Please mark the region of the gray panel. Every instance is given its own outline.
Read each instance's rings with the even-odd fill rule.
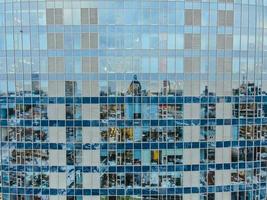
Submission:
[[[91,60],[91,72],[96,73],[94,72],[98,72],[98,58],[96,57],[92,57]]]
[[[55,24],[63,24],[63,9],[61,8],[56,8],[55,11]]]
[[[63,33],[56,33],[56,49],[63,49],[64,47],[64,38]]]
[[[81,24],[89,24],[90,20],[89,22],[89,9],[87,8],[81,8]]]
[[[98,48],[98,33],[90,33],[90,48]]]
[[[97,8],[90,8],[90,24],[98,24],[98,12]]]
[[[55,37],[54,33],[47,33],[47,48],[50,49],[55,49]]]
[[[55,9],[46,9],[46,23],[49,24],[54,24],[55,15],[54,10]]]
[[[89,40],[90,34],[88,33],[81,33],[81,48],[84,49],[89,49],[90,45],[89,47]]]

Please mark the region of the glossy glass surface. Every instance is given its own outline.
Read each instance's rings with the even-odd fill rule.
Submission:
[[[0,195],[0,199],[7,200],[20,199],[115,200],[138,199],[185,200],[189,199],[204,200],[266,200],[267,158],[267,62],[266,58],[267,42],[267,1],[243,0],[193,1],[159,0],[89,0],[57,1],[43,0],[0,0]]]

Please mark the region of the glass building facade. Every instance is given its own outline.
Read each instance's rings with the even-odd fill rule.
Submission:
[[[267,200],[267,160],[267,0],[64,0],[0,0],[0,200],[151,200]]]

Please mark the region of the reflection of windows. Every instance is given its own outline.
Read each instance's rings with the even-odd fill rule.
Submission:
[[[260,104],[253,103],[245,104],[241,103],[243,104],[234,104],[233,107],[233,115],[236,117],[243,117],[241,118],[248,117],[261,117],[263,113],[262,112],[262,105]]]
[[[127,142],[132,141],[133,141],[133,139],[134,135],[132,134],[134,134],[133,129],[134,128],[126,128],[124,129],[125,133],[125,138]]]
[[[133,186],[133,174],[131,173],[126,173],[126,187],[132,186],[131,187]]]
[[[117,173],[117,187],[120,188],[125,188],[125,174],[123,173]]]
[[[106,142],[107,140],[107,128],[103,127],[100,128],[101,142]]]
[[[104,165],[140,165],[141,163],[141,152],[136,151],[134,154],[132,150],[125,150],[119,149],[116,151],[112,150],[106,151],[101,151],[100,156],[101,164]]]
[[[169,85],[166,95],[171,96],[179,95],[179,91],[177,90],[179,90],[179,86],[177,85],[176,81],[172,80],[170,82],[169,80]],[[170,70],[170,66],[168,63],[168,70]],[[163,89],[166,88],[163,84]],[[171,70],[174,71],[175,71],[175,69]],[[174,63],[173,65],[175,65]]]
[[[71,166],[69,166],[67,170],[67,188],[74,188],[75,186],[75,169]]]
[[[109,103],[108,108],[108,119],[116,119],[117,115],[116,116],[117,112],[117,108],[116,104],[112,105],[113,104],[110,105]]]
[[[208,171],[203,171],[202,173],[201,171],[200,178],[200,184],[203,186],[210,185],[214,185],[215,183],[215,171],[210,171],[206,172]]]
[[[233,170],[231,173],[231,182],[234,183],[238,183],[239,179],[238,178],[238,171],[237,170]]]
[[[146,142],[150,140],[150,131],[149,127],[144,127],[142,133],[142,141]]]
[[[200,149],[200,162],[203,163],[214,163],[215,161],[215,148],[209,148],[207,149]]]
[[[10,161],[14,164],[26,164],[33,165],[31,164],[41,165],[41,163],[45,164],[49,164],[47,163],[48,159],[48,150],[13,150],[10,155],[11,159]]]
[[[164,188],[168,187],[168,188],[172,187],[181,186],[182,184],[182,174],[179,172],[172,173],[170,172],[163,172],[162,174],[162,171],[159,175],[159,186]]]
[[[112,127],[113,128],[108,128],[107,136],[108,142],[116,142],[117,138],[120,133],[120,129]]]
[[[261,155],[260,153],[260,149],[258,148],[257,147],[257,152],[256,152],[255,152],[257,156],[256,159],[260,158],[259,157],[259,153],[260,154],[261,158],[261,160],[267,161],[267,147],[262,147],[261,150]],[[254,150],[256,151],[256,149]]]
[[[131,165],[133,162],[133,154],[132,150],[126,150],[125,155],[125,164],[127,165]]]
[[[65,96],[75,96],[75,95],[77,92],[77,82],[75,81],[65,81]]]
[[[12,103],[8,104],[8,119],[14,119],[15,117],[15,110],[16,112],[15,108],[15,104],[10,104]]]
[[[151,153],[151,164],[161,164],[162,162],[162,151],[160,150],[152,150]]]
[[[164,165],[171,165],[178,164],[182,164],[183,161],[182,160],[183,157],[182,150],[178,149],[175,150],[169,149],[165,150],[162,150],[162,161]]]
[[[215,148],[211,148],[209,149],[208,150],[208,162],[210,163],[214,163],[215,161]]]
[[[75,165],[81,165],[82,163],[82,150],[75,150]]]
[[[32,81],[32,91],[33,95],[39,95],[40,93],[40,82],[36,80],[34,81]]]
[[[100,159],[101,165],[107,165],[108,157],[108,152],[105,150],[101,150],[100,155]]]
[[[207,176],[208,180],[208,185],[214,185],[215,183],[215,171],[208,171],[208,178]]]
[[[116,151],[109,151],[108,154],[108,165],[116,165]]]
[[[201,118],[215,118],[216,116],[216,104],[201,104]]]
[[[254,161],[258,159],[259,159],[260,153],[260,152],[259,148],[254,147],[256,148],[249,147],[245,148],[246,147],[242,148],[240,146],[239,150],[238,148],[233,148],[231,152],[232,154],[232,162],[238,162],[243,161],[241,162],[250,161]],[[264,153],[263,155],[265,155]]]
[[[166,118],[169,119],[182,118],[183,116],[183,105],[181,104],[159,104],[159,118],[162,119]]]
[[[82,188],[82,185],[83,179],[81,170],[75,170],[75,188]]]
[[[100,119],[108,119],[108,106],[104,104],[101,104],[100,107]]]
[[[66,142],[69,143],[73,143],[77,142],[81,143],[82,141],[82,128],[78,127],[73,128],[71,127],[67,127],[66,130]]]
[[[256,139],[260,138],[261,132],[261,127],[257,125],[248,125],[246,126],[240,126],[239,131],[239,139],[242,140],[252,139]]]
[[[124,150],[120,150],[122,149],[118,150],[117,151],[117,165],[123,165],[124,163]]]
[[[261,138],[263,139],[267,139],[267,125],[262,125]]]
[[[66,104],[66,119],[81,119],[81,104]]]
[[[35,187],[48,187],[49,185],[49,175],[44,173],[43,174],[41,173],[33,173],[35,174],[31,177],[32,181],[32,186]]]
[[[17,104],[16,107],[16,118],[33,119],[47,119],[47,105],[45,104],[41,105],[37,104]]]
[[[100,119],[114,119],[112,120],[119,119],[124,119],[124,104],[112,104],[104,105],[106,104],[101,104],[100,107]]]
[[[215,141],[216,131],[216,127],[214,126],[204,126],[206,127],[201,127],[200,131],[201,135],[200,140],[209,141]]]
[[[67,165],[74,165],[75,163],[75,151],[73,150],[67,150],[66,153],[66,157]]]
[[[238,162],[238,155],[239,153],[238,148],[232,148],[231,153],[231,162]]]
[[[141,174],[139,173],[134,173],[134,180],[133,178],[134,182],[134,187],[141,187]]]
[[[78,165],[82,164],[82,151],[80,150],[67,150],[66,155],[67,165]]]
[[[244,162],[245,161],[246,153],[246,148],[239,148],[239,161]]]
[[[142,174],[142,187],[149,187],[150,185],[150,173],[146,172],[145,172],[143,173]]]
[[[152,128],[150,131],[150,141],[153,141],[154,142],[158,140],[159,134],[157,129],[156,128]]]
[[[47,110],[47,104],[42,104],[41,107],[41,119],[48,119]]]
[[[131,150],[118,150],[117,153],[117,165],[132,165],[133,163],[133,151]]]
[[[171,127],[165,128],[167,127],[161,128],[150,128],[152,129],[147,128],[143,128],[142,135],[142,141],[152,141],[154,142],[163,141],[167,142],[166,141],[170,142],[181,141],[183,138],[183,131],[182,127],[176,126],[178,127]]]
[[[239,170],[238,173],[239,182],[240,182],[244,183],[245,181],[245,171],[243,170]]]
[[[103,188],[116,187],[117,179],[117,175],[114,173],[108,173],[110,174],[105,173],[101,175],[100,180],[100,187]],[[121,179],[123,179],[125,178],[120,176],[120,180],[124,185],[124,181],[121,181]]]

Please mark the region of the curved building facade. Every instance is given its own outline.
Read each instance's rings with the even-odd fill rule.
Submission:
[[[112,0],[0,0],[0,200],[154,200],[267,200],[267,94],[267,0],[259,0]]]

